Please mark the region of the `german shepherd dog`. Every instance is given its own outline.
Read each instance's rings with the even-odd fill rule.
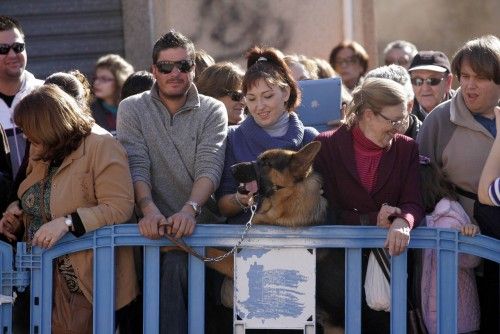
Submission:
[[[236,180],[242,184],[257,180],[258,188],[258,204],[257,211],[252,220],[252,224],[265,224],[292,227],[299,227],[324,224],[326,220],[327,210],[327,201],[322,195],[322,178],[312,170],[313,162],[322,145],[318,142],[311,142],[297,152],[281,149],[274,149],[263,152],[254,162],[245,162],[234,165],[231,169]],[[327,305],[332,294],[338,297],[343,285],[333,288],[333,283],[328,277],[324,280],[317,276],[317,287],[318,307],[322,324],[325,329],[324,333],[343,333],[331,326],[329,317],[324,315],[334,312],[343,312],[343,299],[338,308]],[[231,258],[222,262],[208,265],[229,277],[233,277],[233,259]],[[318,272],[323,261],[329,262],[326,249],[318,253]],[[216,249],[207,249],[207,256],[217,256],[225,253]],[[326,299],[326,304],[319,301]],[[244,188],[238,191],[245,192]],[[320,291],[325,289],[330,291]]]
[[[325,220],[327,204],[322,196],[322,181],[320,176],[312,171],[312,164],[322,145],[318,142],[311,142],[297,152],[280,149],[268,150],[261,154],[255,162],[241,163],[232,166],[232,172],[238,182],[244,183],[256,180],[258,185],[259,193],[259,201],[258,210],[253,219],[252,224],[267,224],[291,227],[297,227],[322,224]]]

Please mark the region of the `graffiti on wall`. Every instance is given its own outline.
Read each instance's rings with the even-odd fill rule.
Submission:
[[[196,45],[205,44],[207,40],[213,46],[212,50],[219,50],[213,56],[218,60],[226,59],[231,60],[238,58],[245,54],[246,50],[253,45],[261,45],[272,46],[282,50],[287,47],[291,37],[291,27],[287,21],[274,15],[267,0],[242,1],[224,0],[202,0],[199,6],[199,18],[194,32],[190,37]]]

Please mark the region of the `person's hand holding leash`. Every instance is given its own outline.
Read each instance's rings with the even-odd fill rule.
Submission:
[[[166,226],[166,233],[171,235],[176,234],[173,236],[177,239],[181,238],[184,236],[190,236],[194,231],[196,226],[196,222],[194,213],[190,212],[184,210],[185,206],[182,210],[167,218],[166,223],[161,223],[160,226]]]
[[[164,236],[165,232],[165,229],[163,225],[167,225],[167,220],[164,215],[163,215],[157,210],[144,215],[139,221],[138,226],[139,224],[139,230],[142,235],[150,239],[158,239]]]

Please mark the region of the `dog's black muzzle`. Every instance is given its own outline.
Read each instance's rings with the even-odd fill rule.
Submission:
[[[278,190],[283,187],[275,185],[270,181],[262,171],[265,167],[260,166],[259,161],[253,161],[251,162],[246,162],[235,164],[231,166],[231,171],[236,180],[240,183],[247,183],[253,181],[257,181],[258,191],[258,205],[264,198],[272,196],[274,192]],[[247,194],[248,192],[243,185],[238,188],[238,192],[242,194]]]

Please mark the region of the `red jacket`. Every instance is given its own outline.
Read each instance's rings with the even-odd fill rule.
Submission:
[[[424,216],[420,187],[419,160],[418,146],[414,140],[402,135],[396,135],[391,144],[383,154],[378,167],[376,184],[371,193],[363,187],[357,173],[352,135],[351,130],[344,125],[337,130],[322,133],[315,139],[323,144],[315,160],[314,169],[324,177],[324,193],[336,217],[336,224],[347,225],[376,225],[377,215],[381,207],[384,203],[401,208],[402,213],[400,216],[408,221],[411,228],[420,223]]]

